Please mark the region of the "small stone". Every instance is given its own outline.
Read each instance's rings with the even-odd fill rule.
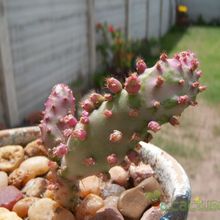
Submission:
[[[89,176],[79,181],[79,193],[80,197],[84,198],[86,196],[91,193],[98,195],[100,195],[102,183],[102,180],[96,176],[94,174],[93,176]]]
[[[123,215],[129,218],[135,219],[139,219],[146,208],[150,205],[150,201],[146,198],[145,193],[143,193],[140,189],[135,187],[136,188],[129,189],[123,192],[119,198],[118,203],[118,208],[122,215]]]
[[[2,171],[0,171],[0,188],[3,187],[9,186],[8,185],[8,176],[6,172]]]
[[[136,186],[142,181],[145,179],[154,175],[154,171],[153,170],[149,164],[145,164],[142,162],[140,162],[136,167],[136,165],[132,163],[129,168],[129,172],[130,176],[133,180],[134,181],[134,185]]]
[[[105,207],[101,209],[100,209],[97,211],[95,216],[89,219],[92,220],[124,220],[124,218],[121,213],[116,209],[118,208],[112,207]]]
[[[126,185],[127,182],[129,178],[128,173],[125,169],[120,166],[115,166],[113,167],[109,170],[109,173],[112,181],[118,184],[123,186]]]
[[[151,208],[146,211],[143,215],[140,220],[160,220],[160,219],[163,215],[163,214],[159,207],[153,206]]]
[[[13,211],[16,212],[19,217],[23,218],[27,217],[28,213],[28,211],[31,205],[38,200],[39,200],[39,198],[33,197],[26,197],[22,199],[17,202],[13,207]]]
[[[8,209],[1,207],[0,208],[0,220],[23,220],[19,217],[18,217],[16,213],[8,210]]]
[[[118,208],[121,213],[125,216],[127,217],[136,219],[137,218],[139,219],[146,208],[156,203],[160,200],[163,195],[163,193],[159,183],[158,182],[154,177],[149,177],[141,182],[139,185],[131,189],[129,189],[123,192],[120,196],[118,202]]]
[[[41,177],[37,177],[39,178],[35,178],[28,181],[22,190],[22,191],[26,196],[39,197],[46,191],[47,184],[46,179],[45,179]]]
[[[113,207],[117,208],[118,201],[119,197],[117,196],[111,196],[107,197],[104,201],[104,206],[107,207]]]
[[[35,140],[26,145],[26,147],[24,149],[25,154],[29,157],[38,156],[47,156],[47,152],[44,146],[40,140],[38,139],[36,140]]]
[[[103,188],[101,193],[102,197],[106,198],[110,196],[120,196],[120,195],[124,190],[125,192],[125,188],[117,184],[111,183],[106,183]]]
[[[89,196],[88,194],[79,206],[78,206],[76,211],[77,213],[77,219],[80,218],[84,219],[83,216],[94,216],[97,211],[98,210],[104,206],[104,202],[102,198],[94,194],[89,194]]]
[[[0,207],[2,207],[6,208],[10,210],[12,210],[13,207],[16,202],[23,198],[23,196],[22,192],[15,187],[13,186],[8,186],[0,188]]]
[[[63,219],[68,220],[75,220],[75,218],[71,212],[66,209],[65,209],[62,207],[56,202],[50,199],[46,198],[42,198],[37,201],[29,208],[28,213],[28,219],[31,220],[59,220]]]

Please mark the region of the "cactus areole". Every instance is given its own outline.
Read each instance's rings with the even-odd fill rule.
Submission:
[[[186,107],[190,105],[194,106],[196,95],[200,92],[206,89],[197,81],[202,74],[198,68],[198,61],[193,52],[187,51],[175,55],[173,58],[168,58],[166,54],[162,54],[160,60],[151,68],[147,68],[143,61],[137,60],[137,67],[138,73],[133,73],[126,79],[124,88],[117,79],[111,78],[107,79],[107,87],[109,90],[108,99],[105,94],[99,96],[97,93],[93,94],[86,100],[82,106],[84,110],[78,121],[74,118],[74,98],[71,91],[66,85],[60,84],[55,86],[47,102],[43,120],[40,126],[43,140],[50,151],[55,153],[54,157],[58,156],[62,156],[60,164],[60,174],[63,178],[71,180],[80,176],[85,176],[101,172],[106,171],[114,164],[121,163],[128,153],[134,150],[140,140],[148,140],[150,133],[155,133],[159,131],[162,124],[168,122],[173,125],[179,124],[178,118]]]

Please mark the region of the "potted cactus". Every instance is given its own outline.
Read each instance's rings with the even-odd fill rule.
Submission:
[[[50,187],[53,192],[53,198],[68,209],[75,209],[80,202],[79,187],[79,179],[88,176],[102,174],[102,178],[108,178],[105,174],[110,168],[119,164],[126,169],[133,164],[141,162],[149,163],[154,169],[156,178],[151,182],[146,184],[153,190],[157,189],[168,198],[167,204],[169,208],[163,213],[162,219],[177,219],[182,220],[187,218],[188,208],[191,193],[188,179],[182,167],[170,155],[153,145],[148,143],[152,138],[152,133],[158,132],[163,124],[168,122],[174,126],[179,124],[178,118],[186,107],[197,105],[196,98],[197,94],[205,90],[205,86],[200,85],[199,80],[201,72],[198,68],[198,61],[193,52],[187,51],[176,54],[173,58],[168,58],[164,52],[161,56],[159,61],[152,68],[148,68],[143,59],[137,59],[136,68],[137,72],[130,75],[126,80],[123,87],[121,82],[112,77],[106,79],[106,86],[109,92],[104,94],[92,93],[81,103],[82,109],[80,116],[76,118],[75,107],[75,99],[70,89],[65,84],[59,84],[54,87],[45,105],[44,115],[40,127],[41,139],[47,150],[50,161],[51,175]],[[136,209],[134,204],[133,209],[127,210],[126,206],[130,206],[126,199],[135,193],[138,199],[142,192],[145,186],[137,187],[121,195],[118,202],[119,216],[109,219],[149,219],[139,214],[133,215]],[[83,219],[104,219],[108,210],[96,216],[88,217]],[[145,205],[145,209],[160,200],[152,201],[148,199]],[[137,207],[141,205],[136,202]]]

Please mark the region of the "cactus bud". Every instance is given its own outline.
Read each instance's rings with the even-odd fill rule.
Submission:
[[[168,57],[166,53],[162,53],[160,56],[160,60],[163,60],[161,61],[166,62]]]
[[[110,154],[112,155],[108,155],[107,158],[106,158],[109,165],[112,166],[116,165],[118,161],[117,155],[115,154]]]
[[[111,78],[107,78],[106,83],[107,81],[107,85],[106,85],[109,90],[113,93],[116,94],[114,93],[118,93],[122,90],[122,86],[121,82],[116,79],[112,77]]]
[[[178,102],[177,100],[178,104],[183,104],[183,105],[188,103],[189,99],[190,98],[186,95],[182,95],[184,96],[179,96],[178,98]]]
[[[175,126],[180,124],[178,118],[176,116],[172,116],[169,121],[169,123],[174,126]]]
[[[118,131],[119,130],[114,130],[113,133],[111,133],[109,138],[110,142],[114,143],[119,142],[122,138],[122,132]]]
[[[136,73],[131,74],[126,80],[125,83],[125,88],[128,93],[132,95],[137,94],[139,91],[141,86],[140,81]]]
[[[142,74],[145,70],[147,67],[147,66],[143,59],[139,58],[136,60],[136,69],[138,74]]]
[[[104,112],[105,117],[108,118],[112,117],[112,111],[111,110],[107,110],[107,108]]]
[[[68,149],[67,145],[66,145],[62,143],[60,143],[57,147],[53,149],[53,155],[61,158],[62,157],[68,153]]]
[[[161,128],[160,124],[158,122],[154,121],[150,121],[148,124],[148,129],[154,132],[154,133],[158,132]]]
[[[94,105],[90,100],[86,100],[81,104],[83,105],[81,105],[84,110],[88,112],[92,112],[94,109]]]
[[[82,129],[77,129],[73,131],[72,135],[73,137],[79,139],[77,140],[84,141],[86,139],[87,135],[86,131]]]

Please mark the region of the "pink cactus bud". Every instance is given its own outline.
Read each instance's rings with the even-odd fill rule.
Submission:
[[[122,138],[122,132],[118,131],[119,130],[114,130],[113,133],[110,134],[109,138],[110,142],[114,143],[119,142]]]
[[[84,141],[85,140],[87,136],[87,132],[85,130],[81,129],[78,129],[74,130],[72,134],[73,136],[74,137],[81,141]]]
[[[64,156],[68,153],[68,149],[67,145],[66,145],[62,143],[60,144],[55,148],[54,147],[53,152],[54,156],[60,157],[60,158]]]
[[[158,76],[156,80],[155,86],[157,87],[161,87],[165,80],[164,79],[162,76]]]
[[[110,154],[112,155],[108,155],[107,158],[106,158],[109,165],[112,166],[116,165],[118,161],[117,155],[115,154]]]
[[[71,114],[66,115],[63,119],[63,121],[66,125],[67,124],[72,127],[75,127],[77,123],[77,119]]]
[[[106,101],[112,101],[113,98],[111,94],[109,93],[105,94],[104,93],[104,97]]]
[[[204,86],[202,85],[198,87],[200,93],[201,92],[202,92],[206,90],[207,88],[207,86]]]
[[[66,137],[69,137],[72,133],[72,129],[66,129],[63,131],[63,135]]]
[[[197,60],[195,59],[194,58],[191,62],[191,66],[190,69],[192,72],[196,70],[197,69],[199,64]]]
[[[154,101],[153,103],[153,107],[157,109],[160,107],[160,102],[158,101]]]
[[[131,109],[128,114],[130,117],[138,117],[139,115],[139,110],[137,109]]]
[[[104,110],[104,114],[106,118],[111,118],[113,113],[112,112],[111,110],[106,110],[108,109]]]
[[[198,80],[202,75],[202,71],[201,70],[197,70],[199,71],[195,71],[197,72],[195,73]]]
[[[122,86],[121,82],[116,79],[112,77],[111,78],[107,78],[107,81],[106,79],[107,84],[106,85],[109,90],[113,93],[118,93],[122,90]]]
[[[89,116],[89,112],[88,112],[84,110],[82,112],[82,116],[84,117],[88,117]]]
[[[156,68],[160,73],[162,70],[161,65],[158,63],[156,64]]]
[[[85,100],[82,104],[82,108],[86,111],[88,112],[92,112],[94,109],[94,104],[89,100]]]
[[[80,118],[80,122],[85,125],[88,124],[89,124],[89,117],[85,116],[84,116]]]
[[[155,121],[150,121],[148,124],[148,129],[154,132],[155,133],[161,129],[161,127],[159,123]]]
[[[168,57],[166,53],[162,53],[160,56],[160,60],[163,60],[161,61],[166,62]]]
[[[89,167],[94,166],[96,162],[94,158],[92,157],[88,157],[90,158],[86,158],[84,161],[84,164]]]
[[[141,87],[141,84],[139,79],[136,73],[131,74],[126,80],[125,83],[125,88],[128,93],[132,95],[134,95],[138,93]]]
[[[178,118],[176,116],[172,116],[169,120],[169,123],[174,126],[179,125],[180,124]]]
[[[193,88],[196,88],[201,84],[197,81],[196,81],[191,84]]]
[[[175,59],[179,61],[180,59],[180,55],[179,54],[175,54],[174,56],[174,60]]]
[[[96,93],[92,93],[90,96],[90,99],[94,105],[100,104],[101,103],[104,101],[104,97],[100,94]]]
[[[183,86],[185,84],[185,80],[184,79],[180,79],[178,82],[179,85]]]
[[[189,99],[190,98],[186,95],[182,95],[184,96],[179,96],[177,101],[179,105],[180,104],[184,104],[183,105],[188,103]]]
[[[186,56],[185,58],[184,56],[183,61],[186,65],[187,64],[187,60],[188,61]]]
[[[142,74],[145,70],[147,67],[147,66],[143,59],[139,58],[136,60],[136,69],[138,74]]]

